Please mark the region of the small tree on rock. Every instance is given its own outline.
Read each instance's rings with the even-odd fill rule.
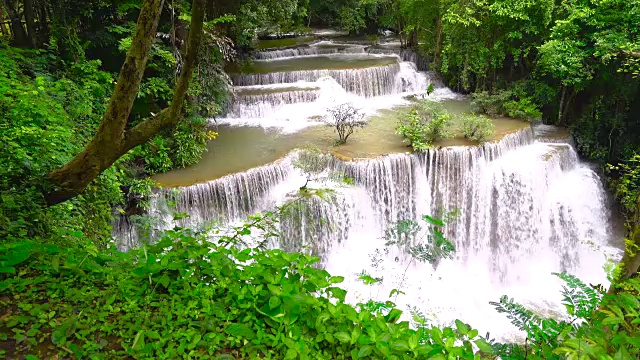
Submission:
[[[364,113],[350,104],[345,103],[329,109],[328,110],[329,115],[324,119],[328,126],[335,127],[339,137],[339,139],[336,143],[336,145],[344,144],[350,135],[354,132],[355,128],[361,128],[366,126],[367,122],[364,118]]]

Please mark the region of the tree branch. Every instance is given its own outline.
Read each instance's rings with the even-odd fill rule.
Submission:
[[[117,84],[107,110],[95,135],[88,145],[68,163],[49,174],[48,179],[52,187],[45,190],[45,200],[49,206],[68,200],[82,193],[87,185],[131,149],[145,142],[162,129],[173,127],[177,123],[198,56],[201,41],[205,10],[205,0],[193,0],[192,9],[192,20],[187,47],[187,58],[180,77],[175,86],[172,102],[169,108],[129,130],[125,131],[131,109],[139,90],[151,47],[154,41],[159,19],[162,11],[164,0],[144,0],[130,49],[119,76]]]
[[[205,0],[194,0],[192,6],[192,16],[187,45],[187,51],[183,69],[175,87],[171,106],[152,118],[148,119],[127,131],[123,145],[125,152],[139,145],[144,143],[161,130],[174,127],[177,124],[188,87],[196,65],[200,47],[202,42],[204,17],[205,11]]]

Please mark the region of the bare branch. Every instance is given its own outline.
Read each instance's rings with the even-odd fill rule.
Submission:
[[[329,109],[327,110],[330,116],[324,119],[328,126],[335,127],[339,137],[338,144],[345,144],[349,136],[353,133],[355,128],[361,128],[367,125],[368,122],[364,119],[364,113],[350,104],[345,103]]]

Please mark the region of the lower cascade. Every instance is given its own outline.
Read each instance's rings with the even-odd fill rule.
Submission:
[[[280,237],[269,245],[287,250],[308,252],[321,257],[321,263],[331,274],[346,276],[344,285],[349,291],[350,301],[387,300],[392,288],[405,292],[395,300],[400,308],[414,307],[439,324],[449,324],[458,317],[499,339],[520,337],[518,331],[489,305],[489,301],[496,301],[503,295],[509,295],[540,311],[561,312],[559,283],[551,273],[564,271],[576,275],[588,283],[608,283],[602,268],[608,255],[618,251],[608,244],[613,232],[606,196],[599,177],[588,165],[580,162],[572,144],[536,139],[533,127],[506,136],[500,141],[479,146],[458,146],[436,149],[420,154],[395,154],[371,159],[345,162],[327,156],[325,173],[343,175],[353,180],[353,186],[328,180],[310,186],[331,189],[328,197],[310,196],[287,208],[280,222]],[[268,210],[284,203],[308,181],[294,165],[301,152],[295,151],[280,161],[201,184],[156,193],[151,212],[162,218],[164,229],[176,225],[200,228],[209,223],[232,224],[255,212]],[[414,261],[401,249],[385,250],[384,232],[402,220],[419,221],[424,214],[443,219],[449,213],[458,213],[444,228],[445,235],[457,247],[453,259],[443,259],[435,265]],[[137,245],[137,230],[122,218],[114,227],[115,236],[121,240],[120,247],[124,249]],[[363,272],[384,279],[381,284],[366,287],[357,277]],[[189,213],[189,218],[174,222],[164,204],[175,203],[175,211]]]

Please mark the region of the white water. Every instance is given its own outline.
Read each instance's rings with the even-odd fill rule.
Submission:
[[[271,245],[293,251],[306,251],[318,255],[331,274],[345,276],[350,301],[387,300],[391,289],[398,288],[406,293],[395,300],[402,310],[413,306],[429,314],[437,324],[449,324],[455,319],[462,319],[481,331],[501,339],[510,339],[522,335],[502,316],[488,304],[506,294],[538,310],[560,312],[560,282],[550,273],[566,271],[589,283],[607,285],[603,267],[606,253],[617,252],[607,244],[612,235],[610,216],[604,190],[596,173],[580,162],[572,146],[557,139],[535,139],[531,128],[508,136],[497,142],[475,147],[449,147],[422,154],[397,154],[356,162],[327,161],[327,171],[343,173],[355,180],[354,187],[332,183],[310,184],[317,187],[332,187],[336,195],[325,202],[314,197],[286,214],[281,222],[281,240]],[[240,91],[227,117],[217,121],[236,126],[278,127],[284,132],[296,131],[319,123],[327,108],[339,103],[349,102],[369,113],[403,103],[407,94],[422,94],[431,82],[438,86],[429,98],[437,100],[457,96],[426,73],[417,71],[415,64],[398,60],[398,64],[382,67],[351,70],[321,70],[253,75],[237,79]],[[233,223],[252,213],[269,209],[288,200],[306,181],[291,162],[299,153],[293,153],[281,161],[205,183],[158,193],[153,202],[153,212],[161,219],[156,228],[171,228],[174,224],[165,205],[170,200],[176,203],[175,211],[190,213],[190,219],[178,221],[178,225],[201,229],[212,222]],[[461,214],[445,228],[445,234],[457,246],[454,259],[441,261],[437,266],[413,262],[401,248],[384,252],[384,231],[400,219],[419,220],[422,215],[440,216],[457,208]],[[123,249],[136,245],[138,236],[126,220],[120,220],[113,229]],[[363,270],[384,280],[380,285],[366,286],[356,279]]]
[[[238,126],[256,126],[268,128],[277,128],[286,133],[296,132],[309,126],[322,124],[321,120],[327,113],[327,109],[342,103],[350,103],[361,110],[367,115],[372,115],[378,110],[409,103],[405,98],[410,95],[417,95],[435,101],[460,97],[442,84],[432,73],[418,72],[412,62],[401,62],[396,65],[356,70],[319,70],[288,73],[259,74],[246,76],[282,78],[291,75],[302,80],[289,83],[279,83],[274,79],[274,85],[251,85],[235,87],[240,91],[245,89],[269,91],[279,88],[285,87],[290,91],[253,96],[238,96],[232,106],[226,117],[216,119],[217,123]],[[427,97],[426,90],[429,84],[434,84],[436,90]]]
[[[285,216],[281,224],[282,239],[275,246],[294,251],[308,251],[321,257],[326,268],[331,274],[347,276],[344,285],[349,290],[349,300],[355,302],[374,298],[385,302],[392,289],[397,288],[407,293],[397,298],[397,305],[405,310],[412,305],[432,316],[434,322],[445,324],[461,319],[502,339],[512,339],[521,334],[488,304],[506,294],[542,311],[563,311],[560,302],[560,282],[550,273],[566,271],[589,283],[606,285],[607,281],[602,267],[606,254],[616,253],[607,243],[611,236],[610,215],[600,179],[589,167],[579,162],[574,149],[568,144],[534,142],[531,130],[523,130],[498,142],[478,147],[453,147],[432,151],[424,155],[399,154],[358,162],[329,161],[328,168],[355,178],[356,186],[316,184],[335,188],[338,195],[326,201],[315,199]],[[282,203],[306,181],[291,164],[294,153],[282,161],[246,172],[228,176],[208,183],[181,188],[176,200],[177,211],[190,213],[191,218],[179,225],[195,227],[217,219],[228,222]],[[406,219],[416,220],[427,214],[435,216],[458,207],[461,215],[445,229],[446,236],[456,245],[455,259],[441,261],[435,269],[432,265],[413,262],[397,248],[380,257],[377,265],[373,265],[371,255],[384,248],[383,232],[396,221]],[[363,270],[371,275],[385,278],[382,285],[366,286],[356,279]],[[157,195],[156,204],[161,204],[172,193],[165,191]]]

